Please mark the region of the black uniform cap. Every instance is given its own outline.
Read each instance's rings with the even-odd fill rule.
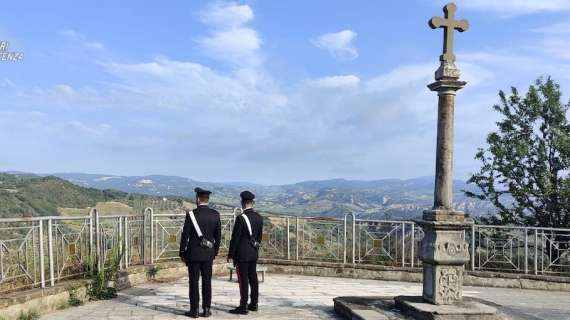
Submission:
[[[253,200],[255,199],[255,195],[252,192],[248,191],[244,191],[240,193],[240,198],[241,196],[242,201],[246,201]]]
[[[199,187],[196,187],[194,190],[197,195],[199,196],[206,195],[210,195],[212,192],[208,190],[203,189]]]

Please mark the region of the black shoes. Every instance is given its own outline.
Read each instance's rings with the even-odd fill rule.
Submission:
[[[210,317],[212,314],[210,310],[210,308],[204,308],[202,314],[199,315],[202,317]]]
[[[198,318],[198,311],[196,310],[192,310],[185,312],[185,314],[187,317],[194,318]]]
[[[234,314],[243,315],[247,315],[248,313],[248,309],[245,307],[240,307],[242,306],[238,307],[229,311],[230,313]]]
[[[250,311],[257,312],[258,310],[258,304],[249,304],[247,308]]]

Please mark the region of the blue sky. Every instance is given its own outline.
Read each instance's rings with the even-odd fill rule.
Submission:
[[[444,1],[428,0],[390,1],[260,1],[223,2],[186,0],[182,1],[85,1],[13,2],[0,13],[0,40],[10,41],[9,51],[24,51],[25,59],[19,62],[0,61],[0,169],[39,172],[80,172],[125,175],[164,174],[185,176],[207,181],[247,181],[270,184],[332,178],[365,179],[400,178],[433,175],[437,97],[425,87],[432,81],[441,49],[442,31],[428,29],[427,20],[434,15],[441,15]],[[457,97],[455,174],[463,180],[479,166],[472,158],[497,120],[491,106],[497,102],[497,91],[514,85],[524,91],[535,78],[549,74],[562,84],[562,89],[570,92],[570,0],[471,0],[458,2],[457,17],[470,19],[471,29],[456,36],[456,52],[463,79],[470,83]]]

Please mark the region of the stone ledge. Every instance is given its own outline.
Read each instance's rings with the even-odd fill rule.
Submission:
[[[260,259],[259,263],[264,264],[268,266],[268,272],[317,276],[342,277],[378,280],[413,282],[422,282],[422,268],[379,266],[380,265],[359,264],[355,265],[331,262],[305,261],[293,261],[270,259]],[[471,271],[465,270],[464,286],[476,286],[543,290],[570,291],[570,277],[564,277],[545,275],[518,274],[478,271]]]
[[[69,299],[71,290],[76,290],[76,297],[85,302],[89,300],[88,291],[92,279],[76,279],[59,282],[54,287],[36,288],[7,294],[3,294],[0,298],[0,319],[4,320],[17,319],[21,313],[27,313],[34,310],[40,314],[45,314],[57,310],[57,308],[67,303]],[[150,280],[147,272],[155,266],[158,267],[158,272],[153,280],[158,281],[168,281],[181,278],[187,275],[187,268],[182,262],[165,262],[154,265],[131,266],[126,270],[120,270],[118,273],[118,278],[115,282],[111,281],[110,285],[120,290],[141,284]],[[215,261],[213,273],[217,275],[227,274],[226,262],[219,261]]]
[[[21,304],[33,299],[36,299],[48,296],[56,295],[62,293],[67,293],[70,288],[79,288],[87,286],[90,281],[82,279],[80,280],[74,280],[66,281],[61,283],[57,283],[54,287],[41,288],[15,292],[7,294],[3,294],[0,298],[0,310],[8,307],[12,305]]]

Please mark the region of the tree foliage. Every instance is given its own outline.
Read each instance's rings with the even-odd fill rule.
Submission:
[[[487,135],[487,149],[480,148],[475,157],[482,164],[481,169],[467,181],[478,186],[480,193],[466,192],[468,196],[490,201],[498,210],[498,214],[489,218],[491,223],[506,224],[516,224],[547,227],[570,227],[570,125],[566,116],[570,105],[562,103],[560,86],[551,79],[539,79],[529,89],[525,96],[521,96],[516,88],[512,88],[509,97],[503,92],[499,92],[500,104],[492,107],[501,114],[501,119],[497,123],[497,131]]]

